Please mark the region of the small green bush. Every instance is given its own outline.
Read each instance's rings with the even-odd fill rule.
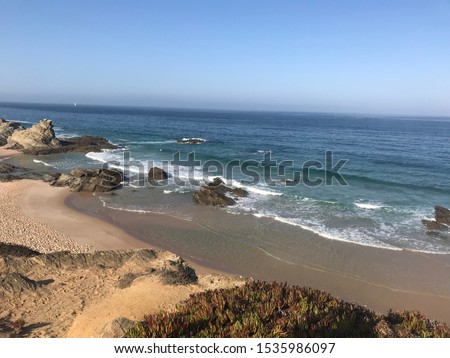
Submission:
[[[414,312],[389,313],[385,316],[379,315],[362,306],[336,299],[326,292],[309,288],[290,287],[285,284],[260,282],[251,282],[239,287],[210,291],[193,295],[173,312],[164,312],[146,317],[145,323],[129,332],[129,337],[302,337],[306,338],[319,337],[450,337],[450,331],[447,326],[433,322]]]

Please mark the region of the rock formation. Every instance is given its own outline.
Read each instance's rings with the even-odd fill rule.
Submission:
[[[223,207],[236,204],[236,200],[240,197],[244,197],[248,196],[248,192],[241,188],[232,188],[225,186],[223,181],[219,178],[214,178],[214,180],[207,185],[202,187],[197,191],[193,192],[193,198],[196,203],[202,205],[215,206],[219,206]]]
[[[435,206],[435,218],[436,222],[444,224],[450,224],[450,210],[441,206]]]
[[[422,220],[422,223],[426,226],[428,230],[433,231],[445,231],[449,229],[450,221],[450,210],[441,206],[435,206],[435,220]]]
[[[97,192],[108,192],[115,189],[120,188],[123,178],[123,174],[116,170],[101,169],[95,170],[82,169],[78,168],[69,172],[69,173],[60,175],[51,185],[58,187],[69,187],[70,191],[82,192],[80,191]]]
[[[8,139],[6,148],[11,149],[26,150],[44,148],[56,148],[61,146],[60,141],[56,137],[53,128],[52,120],[44,119],[38,123],[34,125],[29,129],[15,130],[12,134]]]
[[[80,152],[84,153],[91,152],[99,152],[103,149],[117,149],[118,147],[112,144],[104,138],[92,136],[85,136],[61,139],[56,138],[53,128],[52,120],[44,119],[30,128],[26,129],[19,125],[4,121],[0,123],[0,144],[3,137],[6,138],[7,143],[5,148],[20,150],[25,154],[36,155],[41,155],[70,152]]]
[[[151,182],[164,180],[168,179],[168,175],[164,170],[157,167],[152,167],[149,171],[148,176],[148,180]]]
[[[6,121],[2,118],[0,118],[0,146],[3,146],[7,144],[7,141],[10,136],[17,130],[24,130],[25,128],[21,125],[19,123],[8,121]]]
[[[45,182],[52,182],[59,178],[60,174],[55,172],[56,173],[46,173],[36,172],[32,170],[27,168],[19,167],[6,163],[0,163],[0,182],[6,182],[15,180],[28,179],[41,180]]]

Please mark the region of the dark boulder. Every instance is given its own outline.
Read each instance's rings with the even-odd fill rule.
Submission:
[[[424,220],[426,219],[422,220],[422,223],[426,226],[427,230],[434,231],[443,231],[448,230],[448,227],[444,224],[437,222],[434,220]]]
[[[450,224],[450,210],[441,206],[435,206],[435,218],[436,222],[446,224]]]
[[[249,193],[245,190],[241,188],[236,188],[232,190],[231,193],[233,196],[242,197],[247,197]]]
[[[214,206],[218,206],[223,207],[236,204],[235,200],[225,195],[223,191],[224,186],[210,187],[212,186],[203,186],[198,190],[193,193],[193,198],[196,203],[201,205]]]
[[[103,169],[95,170],[81,169],[77,168],[66,174],[62,174],[59,178],[52,183],[53,186],[60,187],[69,187],[70,191],[82,192],[80,191],[95,192],[107,192],[119,188],[121,185],[123,176],[121,172],[114,170]]]
[[[450,210],[441,206],[435,206],[435,220],[422,220],[422,222],[427,228],[427,230],[432,231],[445,231],[449,229],[450,221]]]
[[[212,182],[208,183],[208,186],[216,186],[223,185],[225,184],[223,180],[221,178],[217,177],[215,178],[214,178]]]
[[[148,180],[151,182],[156,181],[160,181],[168,179],[168,175],[163,169],[156,167],[152,167],[149,171],[148,176]]]

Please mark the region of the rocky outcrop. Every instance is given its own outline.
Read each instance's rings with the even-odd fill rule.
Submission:
[[[426,227],[428,231],[444,231],[448,229],[448,227],[444,224],[437,222],[434,220],[429,220],[423,219],[422,222]]]
[[[6,182],[15,180],[28,179],[41,180],[48,183],[53,186],[60,187],[68,187],[71,191],[82,192],[80,191],[95,192],[108,192],[120,188],[123,180],[123,176],[122,172],[116,170],[100,169],[96,170],[82,169],[78,168],[73,170],[68,173],[62,174],[55,172],[47,172],[43,173],[34,171],[29,169],[12,165],[7,163],[0,164],[0,182]]]
[[[85,136],[61,139],[56,138],[52,121],[47,119],[44,119],[27,130],[20,126],[16,128],[8,135],[7,140],[6,148],[20,150],[25,154],[34,155],[43,155],[70,152],[79,152],[83,153],[92,152],[99,152],[104,149],[117,149],[118,147],[114,145],[104,138],[92,136]]]
[[[70,191],[82,192],[80,191],[95,192],[107,192],[121,187],[123,175],[120,171],[104,169],[93,170],[76,168],[66,174],[62,174],[58,179],[50,184],[57,187],[69,187]]]
[[[422,220],[422,222],[427,228],[427,230],[434,231],[444,231],[449,230],[450,220],[450,210],[441,206],[435,206],[435,220]]]
[[[28,129],[17,130],[8,138],[6,148],[11,149],[23,150],[27,150],[41,148],[56,148],[61,146],[60,141],[56,137],[53,128],[52,120],[44,119],[38,123],[34,125]]]
[[[148,179],[150,182],[159,181],[165,180],[168,179],[168,175],[164,170],[157,167],[152,167],[149,171],[148,175]]]
[[[27,168],[19,167],[6,163],[0,163],[0,182],[6,182],[15,180],[28,179],[41,180],[45,182],[52,182],[59,178],[60,174],[58,173],[45,173],[37,172]]]
[[[19,123],[8,121],[6,121],[2,118],[0,118],[0,146],[3,146],[7,144],[7,141],[10,136],[17,130],[24,130],[25,128],[21,125]]]
[[[196,203],[201,205],[214,206],[218,206],[223,207],[236,204],[235,200],[227,196],[223,193],[215,189],[218,187],[202,186],[200,190],[193,192],[193,198]]]
[[[104,138],[93,136],[81,136],[79,137],[67,138],[59,140],[61,145],[62,146],[56,147],[51,147],[45,148],[41,147],[28,149],[22,151],[26,154],[35,155],[42,155],[72,152],[86,153],[91,152],[100,152],[104,149],[116,149],[120,148],[114,145]]]
[[[450,224],[450,210],[441,206],[435,206],[435,218],[436,222],[444,224]]]
[[[178,143],[189,144],[200,144],[205,142],[208,140],[201,138],[180,138],[176,140]]]
[[[248,192],[241,188],[232,188],[225,186],[223,181],[219,178],[214,178],[214,180],[207,185],[202,187],[197,191],[193,192],[193,198],[196,203],[201,205],[214,206],[218,206],[223,207],[236,204],[236,200],[238,200],[238,197],[244,197],[248,196]]]

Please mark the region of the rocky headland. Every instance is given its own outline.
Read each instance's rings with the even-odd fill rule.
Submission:
[[[80,152],[84,153],[91,152],[98,152],[104,149],[117,149],[118,147],[114,145],[104,138],[92,136],[83,136],[70,138],[58,139],[55,134],[52,121],[48,119],[44,119],[27,130],[24,127],[13,122],[8,122],[3,120],[0,124],[0,146],[2,141],[6,142],[5,149],[12,149],[21,151],[25,154],[34,155],[43,155],[70,152]]]

